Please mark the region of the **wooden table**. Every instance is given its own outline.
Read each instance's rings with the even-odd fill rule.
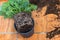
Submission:
[[[17,34],[16,30],[14,29],[14,20],[13,19],[9,19],[9,18],[8,19],[4,19],[4,17],[3,16],[0,16],[0,40],[60,40],[60,35],[57,35],[53,38],[51,39],[46,38],[46,32],[48,32],[54,29],[55,26],[59,25],[60,24],[60,22],[58,22],[57,20],[55,20],[57,18],[57,15],[54,14],[48,14],[48,15],[45,15],[45,12],[46,12],[47,6],[43,7],[41,11],[38,12],[37,11],[34,11],[32,12],[32,17],[33,17],[35,24],[34,26],[34,34],[31,37],[28,38],[23,38],[20,34]],[[44,15],[45,15],[45,16]]]

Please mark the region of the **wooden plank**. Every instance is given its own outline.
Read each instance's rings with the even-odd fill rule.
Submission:
[[[17,34],[17,36],[18,40],[25,40],[27,39],[23,37],[19,34]]]
[[[14,20],[13,19],[4,19],[2,16],[0,16],[0,40],[17,40],[18,39],[18,40],[50,40],[50,39],[48,39],[46,38],[46,34],[39,34],[40,32],[48,32],[54,29],[54,26],[60,25],[60,22],[59,21],[55,20],[57,18],[57,15],[54,15],[54,14],[45,15],[45,13],[47,8],[47,6],[46,6],[42,8],[42,11],[38,12],[37,11],[34,11],[32,12],[32,17],[33,17],[35,24],[34,26],[34,31],[35,33],[31,37],[28,38],[23,38],[20,34],[15,34],[16,30],[14,29]],[[51,40],[60,40],[60,35],[58,35],[51,39]],[[0,4],[2,4],[1,0],[0,0]],[[11,34],[11,32],[13,32],[13,34]],[[6,34],[4,32],[6,32]],[[36,32],[38,32],[36,33]],[[2,0],[3,1],[3,0]],[[45,16],[44,15],[45,15]],[[10,33],[9,32],[10,32]],[[38,34],[37,33],[38,33]]]
[[[0,34],[0,40],[16,40],[16,34]]]
[[[46,32],[46,26],[47,26],[46,17],[44,16],[47,8],[47,6],[43,7],[41,11],[34,11],[32,12],[32,17],[33,17],[35,24],[34,28],[35,27],[34,30],[35,30],[35,32]],[[45,11],[44,10],[45,10]],[[43,12],[44,11],[44,12]]]
[[[47,39],[46,38],[46,34],[38,34],[38,36],[39,40],[49,40]]]
[[[38,40],[38,34],[33,34],[31,37],[27,38],[27,40]]]

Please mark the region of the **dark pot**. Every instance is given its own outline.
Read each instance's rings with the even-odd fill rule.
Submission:
[[[29,37],[33,35],[34,32],[34,20],[31,18],[32,17],[27,14],[27,13],[24,13],[24,12],[23,13],[19,13],[15,15],[14,20],[15,22],[14,22],[14,26],[17,32],[20,33],[23,37]],[[27,18],[26,20],[25,18]],[[24,15],[22,16],[22,15]],[[24,19],[22,20],[22,19]],[[21,26],[21,25],[23,25]],[[24,17],[23,17],[24,16]]]
[[[27,38],[33,35],[34,33],[34,27],[29,31],[25,33],[19,32],[17,31],[15,23],[14,22],[14,26],[17,32],[21,34],[23,37]]]

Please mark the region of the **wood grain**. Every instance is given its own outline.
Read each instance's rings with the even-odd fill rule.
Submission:
[[[17,31],[14,29],[14,20],[13,19],[4,19],[4,17],[3,16],[0,16],[0,40],[17,40],[18,39],[18,40],[60,40],[60,35],[58,35],[52,38],[52,39],[48,39],[48,38],[46,38],[46,32],[49,32],[49,31],[54,30],[55,25],[57,27],[59,25],[60,26],[60,22],[56,19],[57,18],[57,15],[54,14],[48,14],[48,15],[45,15],[45,12],[46,12],[47,6],[43,7],[42,10],[38,12],[37,10],[36,10],[32,12],[32,17],[34,19],[35,25],[34,25],[34,34],[31,37],[28,38],[23,38],[20,34],[16,34],[15,32]],[[0,2],[0,4],[2,4],[2,2]],[[44,33],[43,32],[44,32]],[[42,33],[43,33],[43,34]]]

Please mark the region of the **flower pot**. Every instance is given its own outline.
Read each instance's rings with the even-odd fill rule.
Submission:
[[[19,13],[14,16],[14,22],[15,20],[14,25],[14,26],[17,32],[19,33],[24,37],[30,37],[34,32],[34,22],[30,15],[26,14],[28,13],[23,12],[21,13]]]

